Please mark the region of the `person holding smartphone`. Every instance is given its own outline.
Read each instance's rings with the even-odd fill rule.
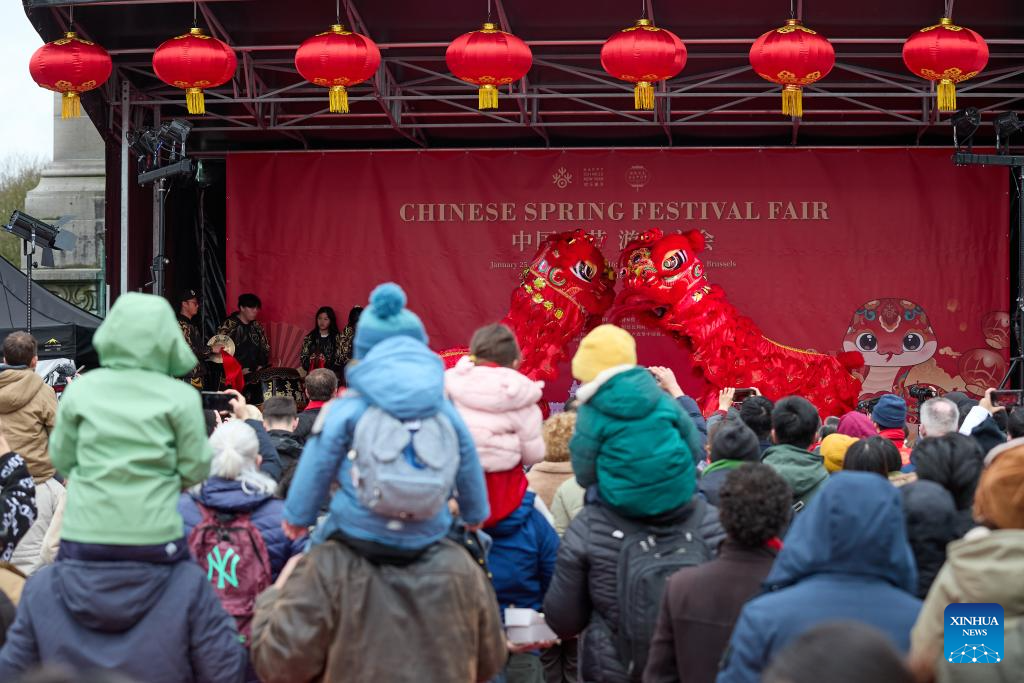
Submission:
[[[677,381],[674,371],[664,366],[650,366],[648,369],[655,378],[659,386],[675,399],[692,420],[700,438],[702,452],[693,454],[695,458],[702,459],[707,442],[708,426],[695,399],[686,395]]]

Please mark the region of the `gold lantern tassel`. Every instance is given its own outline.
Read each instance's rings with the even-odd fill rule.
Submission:
[[[64,92],[62,100],[62,119],[72,118],[76,118],[80,117],[80,101],[78,93],[74,92]]]
[[[654,110],[654,89],[651,82],[641,81],[636,83],[634,91],[635,110]]]
[[[802,87],[791,85],[786,85],[783,90],[782,99],[782,113],[794,117],[798,118],[802,117]]]
[[[201,88],[186,88],[186,101],[188,113],[194,115],[201,114],[205,114],[205,101],[204,94]]]
[[[955,85],[950,79],[941,79],[937,87],[938,101],[938,109],[942,112],[951,112],[956,111],[957,107],[956,102],[956,96]]]
[[[349,105],[347,91],[344,86],[330,86],[330,113],[349,113]]]
[[[487,85],[481,86],[478,92],[478,108],[481,110],[494,109],[498,109],[498,89],[493,85]]]

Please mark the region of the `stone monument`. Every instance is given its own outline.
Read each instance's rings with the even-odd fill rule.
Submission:
[[[69,252],[53,251],[53,267],[44,266],[42,249],[36,249],[36,261],[41,266],[33,271],[33,280],[64,299],[101,317],[106,310],[105,263],[105,150],[103,140],[88,116],[72,119],[61,119],[61,95],[54,95],[53,161],[43,170],[39,184],[28,192],[25,203],[27,214],[54,224],[64,215],[72,218],[60,228],[73,232],[77,237],[75,249]]]

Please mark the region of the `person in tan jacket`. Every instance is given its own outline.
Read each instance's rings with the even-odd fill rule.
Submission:
[[[911,662],[925,681],[932,672],[942,683],[999,683],[1017,680],[1024,664],[1024,583],[1019,579],[1024,572],[1024,438],[1018,438],[994,448],[986,458],[987,466],[980,477],[973,504],[973,517],[979,525],[948,546],[947,559],[930,589],[911,633]],[[997,603],[1004,608],[1004,661],[998,666],[973,667],[949,664],[943,655],[944,611],[950,603]]]
[[[569,444],[574,432],[576,420],[576,412],[563,412],[551,416],[543,423],[542,434],[545,447],[545,459],[533,466],[526,475],[530,489],[537,493],[547,508],[551,508],[556,491],[565,480],[573,478],[573,471],[570,459]]]
[[[34,370],[38,361],[36,339],[26,332],[13,332],[6,337],[3,343],[4,364],[8,367],[0,371],[0,419],[3,423],[3,433],[14,450],[22,455],[27,464],[35,482],[39,484],[53,477],[56,471],[50,460],[48,449],[49,436],[56,422],[57,400],[55,393]]]
[[[488,578],[464,549],[447,539],[427,547],[413,562],[383,557],[371,561],[336,539],[317,545],[306,555],[292,557],[273,587],[261,594],[256,603],[251,636],[251,664],[263,683],[303,683],[313,681],[333,681],[407,683],[473,683],[491,680],[505,665],[507,653],[497,602]]]
[[[4,339],[3,350],[5,367],[0,373],[0,417],[3,433],[12,449],[22,454],[35,483],[36,491],[37,516],[33,525],[19,543],[12,558],[12,564],[25,575],[33,573],[39,566],[42,541],[56,509],[65,496],[65,487],[53,478],[56,472],[48,452],[49,436],[55,425],[57,406],[57,399],[54,390],[44,382],[34,370],[38,361],[36,339],[26,332],[13,332]]]

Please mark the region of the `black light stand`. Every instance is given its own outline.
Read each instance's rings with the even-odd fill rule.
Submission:
[[[32,274],[34,265],[35,243],[36,235],[35,226],[30,227],[30,240],[23,240],[23,251],[26,256],[26,331],[31,335],[32,327]]]
[[[1024,389],[1024,155],[994,155],[976,154],[957,151],[953,156],[953,160],[956,165],[1008,166],[1016,188],[1017,200],[1016,232],[1018,250],[1017,257],[1017,291],[1016,308],[1012,317],[1016,339],[1016,353],[1011,359],[1010,365],[998,388],[1005,389],[1016,371],[1016,389]]]
[[[166,198],[170,190],[167,185],[168,178],[192,176],[194,170],[192,161],[185,157],[185,142],[192,127],[192,123],[176,119],[155,130],[149,129],[134,133],[130,138],[130,146],[138,156],[140,172],[137,177],[138,184],[143,185],[155,182],[154,191],[157,208],[155,218],[154,253],[151,269],[152,294],[162,296],[164,292],[166,266],[169,262],[164,253],[165,243]]]
[[[23,252],[26,258],[26,329],[30,334],[32,329],[32,276],[36,246],[63,251],[70,251],[74,249],[76,242],[76,236],[71,232],[63,231],[59,228],[16,210],[12,214],[7,225],[3,226],[5,230],[15,235],[23,240]]]

